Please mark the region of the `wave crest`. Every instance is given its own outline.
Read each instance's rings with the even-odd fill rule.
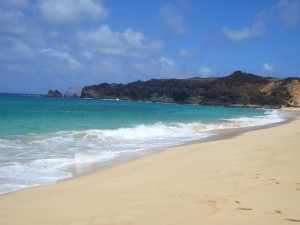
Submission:
[[[185,142],[205,138],[212,135],[215,130],[220,129],[233,128],[262,125],[281,122],[285,119],[283,115],[279,110],[267,110],[263,116],[249,117],[241,117],[221,120],[219,123],[203,123],[199,122],[187,123],[157,123],[148,125],[142,124],[132,127],[115,129],[97,130],[98,129],[75,131],[63,131],[47,134],[31,134],[15,136],[9,139],[0,139],[0,172],[1,176],[0,183],[4,184],[0,189],[0,193],[4,193],[30,186],[52,183],[73,175],[62,170],[67,167],[76,164],[89,163],[110,160],[122,154],[144,152],[154,148],[159,148],[181,144]]]

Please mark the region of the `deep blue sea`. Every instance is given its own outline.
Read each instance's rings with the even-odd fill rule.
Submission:
[[[0,194],[6,193],[28,187],[54,183],[62,179],[74,176],[66,168],[87,163],[102,163],[109,160],[113,160],[120,156],[128,154],[138,154],[169,146],[175,146],[189,141],[202,139],[211,136],[218,129],[254,126],[280,122],[284,120],[283,114],[276,110],[252,109],[246,108],[216,107],[189,105],[167,104],[110,100],[46,98],[35,95],[0,94]]]

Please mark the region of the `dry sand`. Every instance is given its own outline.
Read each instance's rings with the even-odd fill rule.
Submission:
[[[249,224],[261,225],[278,224],[300,224],[300,118],[292,122],[269,128],[247,132],[230,139],[187,145],[174,148],[92,174],[60,182],[54,185],[32,188],[5,195],[0,196],[0,225],[6,225],[58,225],[62,224],[67,225],[117,225],[165,225],[174,224],[183,225],[236,224],[240,225]]]

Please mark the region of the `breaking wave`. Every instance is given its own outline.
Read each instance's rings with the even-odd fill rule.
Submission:
[[[0,139],[0,158],[0,184],[0,193],[5,193],[32,186],[54,183],[59,180],[74,176],[65,170],[68,167],[79,164],[99,162],[104,161],[111,160],[123,154],[135,154],[140,152],[144,152],[159,148],[178,145],[189,141],[202,139],[214,135],[214,131],[220,129],[255,126],[281,122],[284,120],[284,116],[277,110],[267,110],[263,116],[249,117],[241,117],[221,120],[217,123],[203,123],[199,122],[187,123],[157,123],[148,125],[142,124],[132,127],[128,127],[116,129],[96,129],[76,131],[63,131],[47,134],[30,134],[14,136],[4,139]]]

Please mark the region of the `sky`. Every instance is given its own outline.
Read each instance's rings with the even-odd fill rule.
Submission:
[[[300,77],[300,0],[150,0],[0,0],[0,92],[13,93],[28,93],[43,94],[52,89],[56,89],[64,93],[69,86],[82,86],[98,84],[103,82],[126,83],[138,80],[158,79],[165,78],[218,77],[226,76],[237,70],[264,76],[285,77]]]

